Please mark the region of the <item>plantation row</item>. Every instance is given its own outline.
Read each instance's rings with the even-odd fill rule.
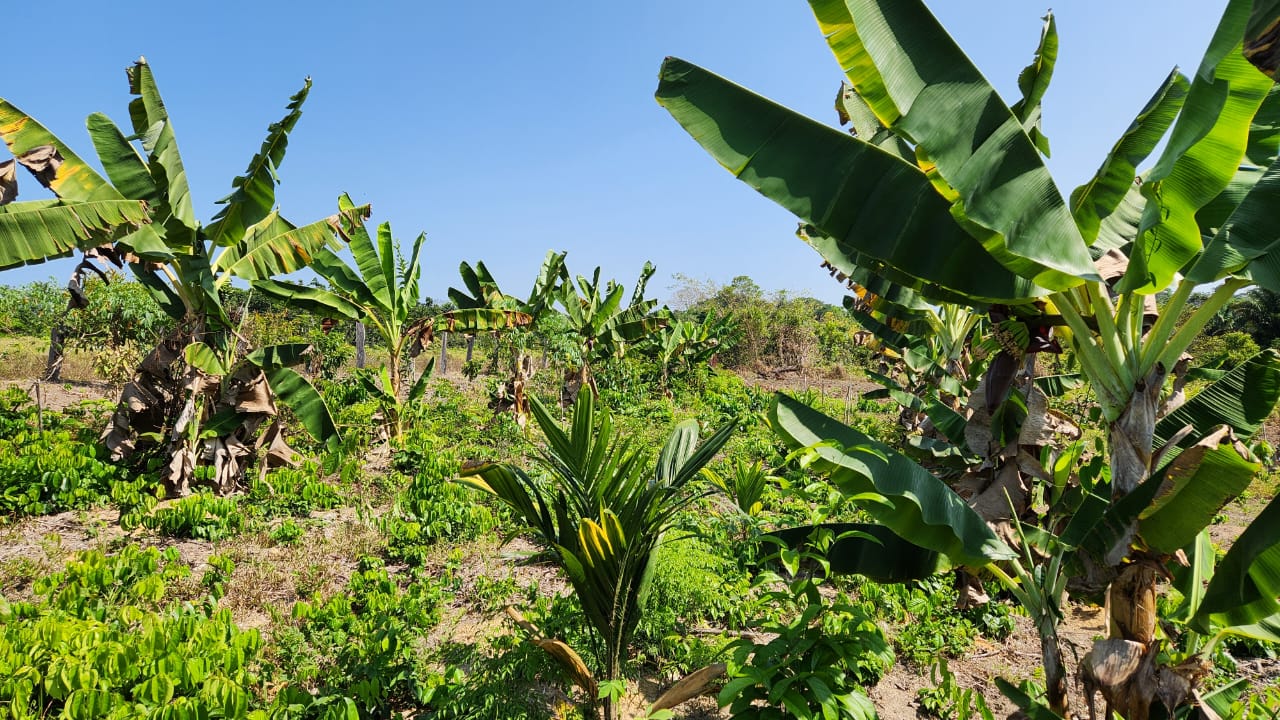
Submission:
[[[919,710],[949,720],[1016,712],[1022,717],[1270,717],[1278,711],[1274,655],[1280,639],[1280,512],[1265,427],[1280,397],[1280,359],[1271,330],[1280,174],[1275,3],[1232,0],[1196,73],[1170,72],[1085,185],[1063,194],[1048,174],[1040,107],[1058,57],[1053,14],[1008,106],[918,0],[810,1],[844,76],[833,129],[676,57],[663,62],[656,99],[694,141],[738,179],[799,217],[799,234],[850,293],[842,314],[803,299],[766,300],[746,277],[720,288],[686,280],[679,314],[648,298],[649,263],[631,286],[569,272],[565,253],[548,252],[527,293],[503,290],[482,263],[465,264],[445,306],[421,301],[422,234],[406,245],[343,194],[334,215],[305,224],[286,220],[274,203],[278,168],[311,86],[305,83],[208,223],[197,221],[176,140],[149,64],[129,68],[129,134],[100,113],[86,122],[103,175],[18,107],[0,99],[0,135],[15,158],[0,167],[0,269],[80,253],[62,319],[5,295],[0,320],[26,333],[49,332],[48,378],[59,378],[68,344],[95,347],[96,369],[120,386],[117,403],[46,410],[39,382],[3,397],[3,507],[21,552],[6,561],[0,642],[0,717],[673,717],[676,712],[747,717],[870,718],[899,711],[881,681],[900,663],[932,678],[912,697]],[[805,392],[765,395],[714,363],[799,375]],[[983,636],[1005,663],[966,683],[951,668]],[[19,164],[57,199],[16,202]],[[434,370],[462,352],[466,387]],[[41,523],[76,529],[73,555]],[[837,386],[845,363],[862,364],[858,385]],[[305,268],[319,279],[307,285],[287,277]],[[127,265],[137,283],[107,282]]]

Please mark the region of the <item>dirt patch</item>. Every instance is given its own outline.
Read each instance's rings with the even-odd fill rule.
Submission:
[[[115,401],[118,391],[107,383],[91,381],[40,382],[35,381],[5,380],[0,382],[0,388],[6,389],[13,387],[22,388],[42,409],[60,411],[87,401]]]

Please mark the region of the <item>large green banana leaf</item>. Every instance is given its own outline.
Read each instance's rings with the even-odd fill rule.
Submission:
[[[273,280],[255,280],[252,287],[268,297],[279,300],[322,317],[361,320],[368,315],[365,308],[352,302],[344,297],[328,290],[285,281]]]
[[[1167,131],[1181,108],[1187,93],[1189,81],[1175,69],[1149,100],[1115,144],[1092,178],[1072,192],[1070,202],[1073,216],[1085,241],[1091,244],[1097,239],[1103,220],[1115,212],[1133,186],[1138,166],[1147,158]]]
[[[1280,497],[1272,500],[1236,540],[1217,568],[1197,612],[1190,624],[1202,633],[1209,634],[1213,626],[1237,628],[1238,634],[1249,634],[1280,643],[1280,530]]]
[[[1227,424],[1239,439],[1247,441],[1262,425],[1280,399],[1280,352],[1268,348],[1241,364],[1191,398],[1184,404],[1160,420],[1155,427],[1153,449],[1160,449],[1185,426],[1192,425],[1194,430],[1181,445],[1188,448],[1219,425]],[[1163,463],[1172,462],[1181,451],[1180,447],[1167,449],[1163,457]]]
[[[939,196],[920,169],[871,144],[807,118],[681,59],[669,58],[663,63],[657,99],[703,148],[736,177],[836,240],[840,253],[856,253],[880,260],[906,274],[972,299],[995,301],[1018,301],[1044,293],[1027,280],[1007,270],[953,220],[948,203]],[[842,271],[849,272],[824,251],[824,256]]]
[[[146,201],[153,209],[163,207],[163,200],[153,177],[144,160],[122,131],[105,114],[95,113],[89,116],[86,122],[89,134],[104,170],[117,190],[126,198]],[[164,218],[155,217],[154,221],[163,222]]]
[[[1139,514],[1138,533],[1149,548],[1164,554],[1172,554],[1190,544],[1201,530],[1209,525],[1223,507],[1248,487],[1262,465],[1244,457],[1230,432],[1213,433],[1179,455],[1164,471],[1165,482],[1151,504]]]
[[[136,225],[147,220],[146,208],[138,200],[109,200],[73,202],[46,200],[11,203],[0,207],[0,270],[69,255],[78,248],[88,248],[110,240],[115,230],[124,225]]]
[[[1189,89],[1187,99],[1160,158],[1141,188],[1148,201],[1127,272],[1118,287],[1121,291],[1156,292],[1165,288],[1179,271],[1203,249],[1196,213],[1224,190],[1235,175],[1246,148],[1251,121],[1272,86],[1272,81],[1248,63],[1239,51],[1238,39],[1250,9],[1246,0],[1231,0]]]
[[[1280,259],[1274,252],[1280,245],[1280,231],[1273,222],[1274,210],[1280,200],[1280,162],[1276,162],[1252,183],[1252,187],[1209,243],[1203,254],[1188,273],[1188,279],[1198,283],[1208,283],[1232,275],[1247,277],[1255,284],[1273,291],[1280,291]]]
[[[250,281],[266,279],[279,275],[291,273],[308,266],[319,249],[328,246],[336,247],[335,230],[341,220],[338,214],[301,227],[294,227],[276,212],[272,212],[256,225],[250,228],[239,243],[223,250],[214,262],[212,268],[217,275],[217,285],[225,285],[233,276]],[[368,206],[355,209],[353,213],[367,212]]]
[[[367,309],[377,308],[384,311],[388,309],[375,296],[372,290],[358,274],[336,254],[325,247],[316,251],[312,258],[310,269],[323,278],[331,285],[335,293],[344,295],[350,301]]]
[[[765,536],[775,538],[794,550],[807,547],[814,532],[825,530],[830,532],[834,539],[825,556],[830,564],[830,572],[838,574],[858,574],[880,583],[898,583],[926,578],[946,569],[946,562],[940,554],[913,544],[881,525],[862,523],[831,523],[822,525],[793,527],[772,531]]]
[[[285,117],[269,126],[267,136],[258,152],[251,160],[245,173],[233,179],[234,192],[217,202],[226,205],[205,229],[205,236],[216,245],[223,246],[233,245],[243,238],[247,230],[263,220],[274,209],[277,171],[287,151],[288,135],[296,125],[302,114],[302,108],[312,84],[309,76],[299,91],[290,98]]]
[[[910,275],[882,261],[861,253],[850,246],[824,234],[819,228],[802,223],[796,234],[802,240],[809,245],[833,268],[855,282],[870,289],[877,281],[887,283],[919,295],[923,302],[960,304],[977,307],[987,304],[961,293],[946,289],[939,285]],[[1006,272],[1003,267],[997,265],[1002,273]],[[979,246],[975,252],[983,252]]]
[[[138,96],[128,105],[134,132],[142,139],[144,148],[150,155],[150,165],[160,176],[156,178],[162,189],[160,196],[164,198],[167,206],[162,213],[173,218],[184,227],[194,231],[197,225],[187,178],[170,120],[160,95],[150,68],[144,59],[139,59],[127,72],[131,94]]]
[[[385,272],[385,264],[362,222],[348,218],[341,226],[343,236],[349,246],[358,269],[360,277],[380,308],[391,309],[394,302],[391,296],[391,288],[395,287],[394,272]],[[339,197],[339,213],[346,219],[348,212],[357,208],[348,195],[344,194]],[[394,265],[393,255],[388,261]],[[367,214],[360,219],[368,218]]]
[[[279,400],[292,410],[309,434],[317,440],[329,444],[340,440],[340,435],[323,398],[305,378],[290,368],[281,366],[263,369],[271,389]]]
[[[865,509],[875,520],[916,545],[941,553],[957,565],[983,566],[992,561],[1015,557],[1015,553],[997,538],[981,518],[943,482],[906,457],[873,439],[779,392],[770,411],[770,421],[776,433],[793,449],[813,448],[816,453],[815,468],[831,477],[840,489],[849,494],[872,492],[885,497],[892,504],[868,503]]]
[[[924,166],[931,167],[954,191],[952,212],[998,261],[1012,271],[1050,290],[1061,290],[1097,276],[1083,240],[1038,151],[1018,119],[920,0],[810,0],[811,8],[830,47],[852,85],[887,127],[915,144]]]

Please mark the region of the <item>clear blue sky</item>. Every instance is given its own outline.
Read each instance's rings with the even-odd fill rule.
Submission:
[[[200,218],[206,221],[306,75],[316,83],[281,169],[280,206],[298,224],[331,214],[340,191],[374,205],[374,221],[389,220],[403,242],[426,230],[424,294],[441,299],[461,260],[484,260],[508,292],[525,293],[547,249],[568,249],[570,269],[586,275],[596,265],[629,285],[645,259],[659,266],[651,290],[665,299],[673,272],[723,282],[745,273],[769,290],[786,289],[838,302],[842,289],[820,269],[818,256],[793,237],[793,217],[736,181],[705,155],[652,99],[663,56],[679,55],[818,119],[834,122],[832,104],[841,76],[804,2],[791,0],[652,0],[648,2],[367,2],[225,2],[118,5],[69,0],[54,4],[20,3],[6,10],[6,71],[0,94],[45,124],[83,156],[93,156],[83,118],[100,110],[127,127],[125,66],[142,54],[151,62],[175,126]],[[1071,0],[1054,7],[1062,40],[1057,73],[1045,104],[1045,129],[1054,147],[1050,166],[1064,193],[1085,180],[1172,66],[1194,69],[1222,10],[1223,0]],[[1017,100],[1016,75],[1034,53],[1045,5],[1024,0],[933,0],[930,5],[1008,102]],[[66,276],[70,260],[0,272],[2,284]],[[21,173],[22,200],[46,196],[31,176]]]

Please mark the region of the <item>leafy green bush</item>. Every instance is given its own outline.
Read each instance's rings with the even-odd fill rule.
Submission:
[[[65,431],[38,431],[22,429],[6,439],[0,439],[0,516],[44,515],[102,504],[111,496],[113,484],[130,480],[124,468],[98,460],[96,446],[85,444]]]
[[[449,589],[437,579],[419,574],[403,589],[389,575],[379,559],[365,557],[348,582],[346,589],[327,598],[316,597],[295,604],[292,613],[294,623],[277,629],[273,638],[277,668],[296,687],[317,687],[319,696],[351,697],[364,717],[389,717],[392,709],[428,702],[432,691],[428,673],[418,671],[419,645],[424,634],[439,622],[441,607]]]
[[[1202,335],[1193,342],[1187,351],[1193,356],[1195,365],[1211,368],[1231,369],[1258,353],[1259,346],[1250,335],[1241,331],[1233,331],[1218,335]]]
[[[234,499],[215,496],[205,490],[178,500],[171,505],[157,510],[140,521],[143,526],[168,537],[216,541],[239,532],[244,524],[244,518]]]
[[[733,718],[875,718],[875,709],[861,688],[877,683],[894,661],[893,653],[872,612],[860,604],[851,603],[842,593],[829,602],[820,593],[821,578],[802,577],[787,584],[773,573],[761,573],[756,584],[767,589],[765,596],[781,614],[781,619],[770,619],[760,624],[759,630],[776,636],[765,644],[745,638],[735,642],[728,669],[730,679],[719,695],[719,704],[729,706]],[[788,550],[782,553],[782,563],[795,576],[802,554]]]
[[[260,688],[251,668],[262,645],[258,632],[237,629],[228,611],[210,611],[211,603],[165,605],[170,583],[190,574],[175,552],[126,546],[118,555],[108,556],[96,551],[81,552],[63,571],[36,581],[36,601],[11,603],[0,597],[0,704],[2,716],[14,718],[69,717],[168,717],[173,718],[244,717]]]
[[[260,517],[269,518],[286,516],[307,517],[315,510],[331,509],[342,505],[343,500],[337,489],[318,477],[319,469],[312,463],[306,463],[298,468],[277,468],[260,479],[252,478],[245,508]]]
[[[492,532],[499,525],[500,517],[493,509],[474,494],[449,481],[458,471],[459,463],[451,454],[430,450],[420,445],[397,452],[393,457],[393,466],[403,471],[413,471],[412,479],[397,497],[391,510],[378,519],[379,529],[386,536],[389,558],[413,565],[420,565],[430,547],[443,540],[452,541],[472,540]]]

